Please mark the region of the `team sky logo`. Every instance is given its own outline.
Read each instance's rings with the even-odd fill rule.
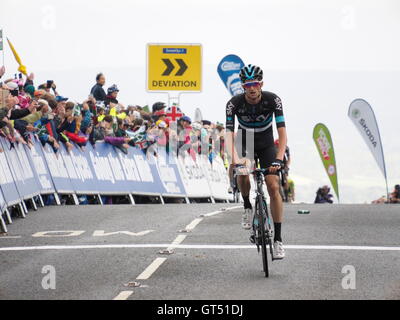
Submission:
[[[247,116],[242,116],[241,119],[246,122],[266,122],[269,117],[265,115],[260,115],[254,119],[253,117]]]
[[[226,114],[231,116],[232,114],[233,116],[233,110],[235,106],[234,106],[232,102],[230,102],[227,107],[226,112]]]
[[[280,98],[278,97],[274,100],[276,104],[276,110],[282,110],[283,106],[282,108],[282,102]]]

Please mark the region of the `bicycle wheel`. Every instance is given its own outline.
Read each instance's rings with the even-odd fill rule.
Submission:
[[[262,196],[258,196],[258,213],[259,223],[258,227],[259,231],[259,235],[261,238],[261,247],[263,263],[264,273],[265,271],[265,277],[269,277],[268,263],[267,250],[266,235],[265,230],[265,226],[266,220],[265,222],[264,208]]]
[[[267,234],[268,232],[267,236],[269,248],[270,248],[271,260],[274,261],[273,248],[273,234],[269,216],[267,203],[264,201],[265,214],[266,220],[266,225],[265,223],[266,229],[265,227]]]

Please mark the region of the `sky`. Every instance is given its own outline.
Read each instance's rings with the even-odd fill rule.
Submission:
[[[318,187],[329,182],[312,139],[313,127],[320,122],[326,124],[331,132],[336,153],[341,203],[359,203],[370,202],[386,193],[385,181],[366,145],[347,115],[349,104],[358,97],[368,101],[374,109],[380,128],[387,165],[389,189],[400,182],[400,155],[398,122],[400,118],[398,95],[400,84],[400,2],[396,0],[342,0],[326,1],[304,0],[203,1],[179,0],[114,1],[92,0],[21,1],[0,0],[0,27],[13,43],[28,69],[36,74],[36,84],[55,79],[61,94],[77,101],[87,98],[96,74],[101,71],[105,73],[108,85],[117,84],[120,89],[120,101],[125,104],[145,105],[167,100],[167,95],[146,92],[146,44],[151,43],[200,43],[203,49],[203,92],[183,94],[179,102],[184,112],[193,116],[195,108],[201,108],[204,119],[225,122],[225,106],[230,97],[216,71],[218,63],[226,54],[237,54],[244,62],[260,65],[265,73],[264,89],[276,93],[283,101],[292,159],[291,175],[295,182],[298,201],[312,202]],[[7,46],[4,59],[8,75],[16,73],[17,66]]]

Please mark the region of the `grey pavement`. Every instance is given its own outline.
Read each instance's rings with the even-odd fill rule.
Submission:
[[[270,275],[268,279],[263,276],[261,257],[248,241],[248,232],[240,228],[241,209],[226,211],[214,216],[203,218],[190,233],[178,233],[203,214],[234,206],[229,204],[212,204],[183,205],[168,205],[49,207],[28,214],[27,219],[17,219],[9,227],[8,237],[0,237],[0,299],[94,299],[111,300],[123,291],[132,291],[128,299],[140,300],[167,299],[344,299],[400,299],[400,205],[285,205],[285,222],[282,229],[287,257],[282,261],[270,262]],[[53,266],[56,271],[56,290],[44,290],[41,284],[44,276],[41,272],[44,266]],[[353,266],[356,273],[355,280],[356,288],[345,290],[342,286],[342,280],[346,275],[341,272],[344,266]],[[145,281],[135,279],[157,258],[167,258]],[[171,255],[160,255],[159,251],[172,243],[180,235],[186,237]],[[32,235],[47,231],[81,231],[75,236],[65,237],[65,233],[52,233],[52,237],[33,237]],[[120,231],[135,233],[146,231],[150,233],[140,235],[121,233],[95,237],[94,231],[109,233]],[[131,288],[123,285],[138,280],[142,286],[138,288]],[[394,247],[396,250],[367,250],[367,247]],[[308,215],[296,214],[300,209],[308,209],[312,212]],[[45,246],[55,246],[48,250],[39,250]],[[116,245],[119,247],[101,247],[106,245]],[[329,246],[317,250],[315,246]],[[90,244],[90,248],[77,247]],[[32,246],[37,247],[33,250],[25,250]]]

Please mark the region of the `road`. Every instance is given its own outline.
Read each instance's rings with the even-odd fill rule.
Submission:
[[[82,206],[46,207],[37,212],[30,212],[26,219],[17,219],[8,227],[9,234],[0,238],[0,299],[95,299],[110,300],[115,299],[142,300],[165,299],[228,299],[400,299],[400,206],[392,205],[285,205],[285,223],[282,230],[287,256],[285,260],[271,263],[270,278],[263,277],[261,258],[248,240],[248,232],[240,228],[241,210],[230,204],[212,204],[181,205],[94,206]],[[343,289],[343,278],[353,274],[352,282],[356,289]],[[299,209],[308,209],[312,212],[308,215],[296,214]],[[55,285],[55,289],[43,289],[45,283]],[[159,254],[166,249],[172,250],[173,254]],[[343,273],[347,268],[351,268],[351,274]],[[135,282],[139,283],[140,287],[134,287]]]

